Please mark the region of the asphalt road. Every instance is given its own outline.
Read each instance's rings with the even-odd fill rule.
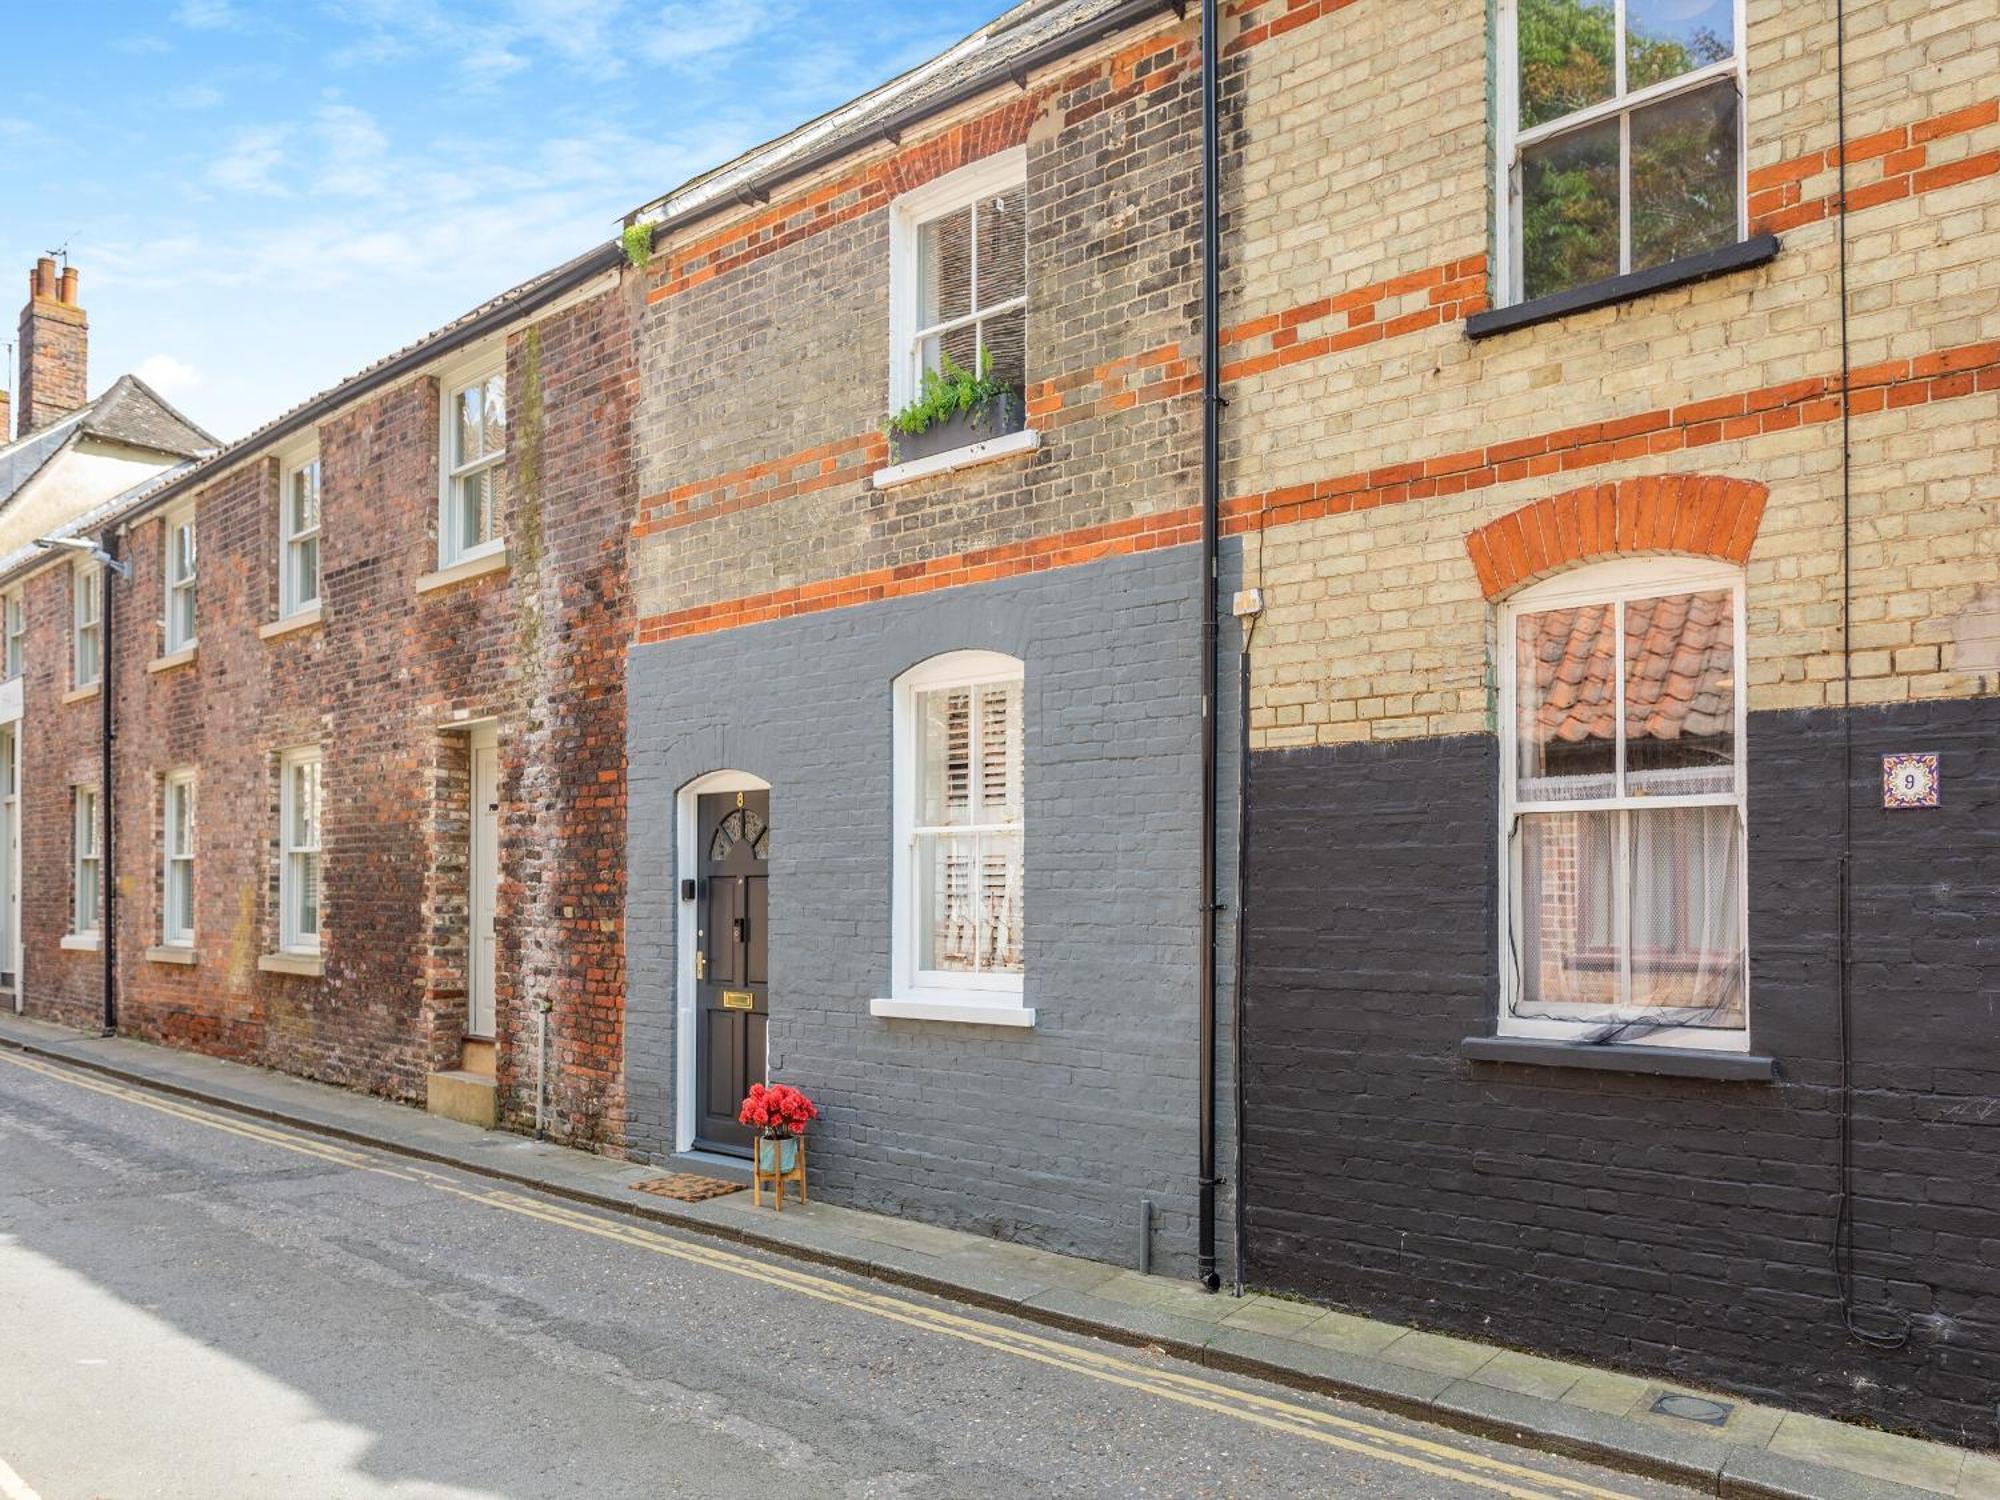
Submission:
[[[1381,1496],[1654,1497],[1686,1492],[1104,1344],[565,1204],[453,1172],[259,1123],[0,1050],[0,1500],[280,1497],[665,1497]]]

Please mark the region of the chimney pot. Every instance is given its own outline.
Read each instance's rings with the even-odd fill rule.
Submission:
[[[21,311],[19,326],[19,377],[13,405],[21,436],[30,434],[86,404],[87,394],[88,319],[77,299],[78,272],[66,267],[59,276],[53,256],[40,256],[30,276],[30,298]]]
[[[78,285],[78,270],[72,266],[62,269],[60,283],[60,300],[67,305],[74,306],[78,305],[77,291]]]
[[[44,256],[39,258],[31,275],[31,296],[46,298],[56,296],[56,276],[55,263],[52,257]]]

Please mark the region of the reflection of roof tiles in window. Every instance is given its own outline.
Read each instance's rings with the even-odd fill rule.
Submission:
[[[1733,728],[1733,608],[1728,591],[1630,601],[1626,606],[1627,739],[1664,741],[1726,734]],[[1615,737],[1615,678],[1611,653],[1612,607],[1594,605],[1535,614],[1535,640],[1523,643],[1534,655],[1537,711],[1533,734],[1539,743],[1607,741]]]

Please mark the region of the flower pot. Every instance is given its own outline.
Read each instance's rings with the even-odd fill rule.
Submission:
[[[943,453],[1020,431],[1025,425],[1024,407],[1019,394],[1010,392],[995,397],[928,426],[923,432],[915,434],[896,433],[892,436],[896,462],[902,463]]]
[[[799,1141],[795,1136],[776,1139],[760,1137],[756,1140],[759,1172],[772,1175],[790,1173],[796,1170]]]

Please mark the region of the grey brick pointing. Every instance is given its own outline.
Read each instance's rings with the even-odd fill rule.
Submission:
[[[1193,549],[1179,548],[634,649],[630,663],[631,973],[626,1036],[634,1150],[653,1157],[673,1149],[675,793],[694,777],[722,768],[752,772],[772,784],[771,1075],[808,1089],[825,1110],[812,1142],[813,1191],[830,1199],[1129,1264],[1136,1258],[1140,1198],[1156,1202],[1155,1265],[1192,1267],[1197,1134],[1195,969],[1199,895],[1198,593]],[[999,649],[1026,662],[1027,998],[1039,1017],[1033,1030],[871,1018],[868,1001],[889,991],[893,679],[933,654],[960,649]]]

